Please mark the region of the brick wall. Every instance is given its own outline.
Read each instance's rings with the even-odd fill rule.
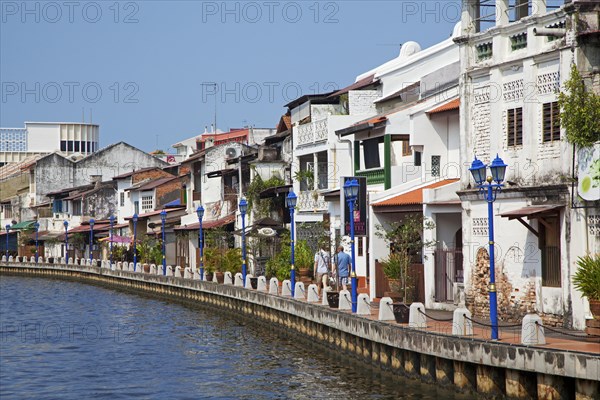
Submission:
[[[174,176],[160,169],[153,169],[151,170],[143,171],[136,173],[132,176],[132,185],[142,181],[149,179],[157,179],[167,177],[171,177]]]
[[[155,192],[156,194],[156,208],[158,209],[163,205],[176,199],[179,199],[181,191],[182,185],[182,181],[179,179],[175,179],[157,187]]]

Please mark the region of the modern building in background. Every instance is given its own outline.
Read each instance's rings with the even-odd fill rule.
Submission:
[[[25,122],[25,128],[0,128],[0,166],[11,163],[19,162],[37,155],[43,155],[55,152],[60,152],[66,156],[77,155],[86,156],[98,150],[100,138],[99,133],[99,125],[86,123],[64,122]]]

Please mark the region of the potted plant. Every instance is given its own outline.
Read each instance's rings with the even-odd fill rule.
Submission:
[[[578,268],[573,277],[573,282],[574,286],[583,296],[588,298],[592,314],[596,320],[600,320],[600,254],[590,255],[589,254],[582,257],[579,257],[577,261]]]
[[[401,300],[393,303],[394,315],[398,323],[408,323],[409,308],[415,297],[415,290],[414,279],[410,270],[414,258],[420,258],[422,251],[426,248],[434,245],[435,241],[423,240],[423,231],[433,229],[434,225],[432,221],[426,221],[421,214],[410,214],[398,222],[392,222],[388,228],[377,226],[377,236],[386,240],[390,248],[390,254],[388,258],[382,261],[385,276],[391,281],[391,289],[400,294]]]

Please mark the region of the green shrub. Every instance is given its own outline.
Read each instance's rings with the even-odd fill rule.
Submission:
[[[600,300],[600,254],[593,255],[595,256],[588,255],[578,258],[577,264],[579,268],[573,276],[573,281],[574,287],[590,300]]]

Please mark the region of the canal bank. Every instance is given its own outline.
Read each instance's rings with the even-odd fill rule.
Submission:
[[[406,375],[439,385],[446,385],[461,390],[470,390],[486,396],[503,396],[515,398],[595,399],[599,396],[600,360],[597,354],[583,353],[537,347],[517,346],[465,337],[460,337],[407,328],[394,323],[381,322],[314,304],[243,288],[188,279],[137,273],[86,266],[49,264],[2,263],[0,273],[70,279],[201,303],[221,308],[295,331],[309,339],[350,354],[364,362],[385,370]]]

